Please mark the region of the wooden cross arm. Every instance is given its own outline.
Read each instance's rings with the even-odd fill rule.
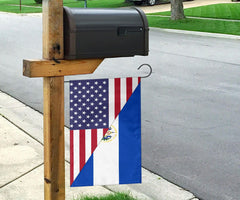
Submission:
[[[71,75],[84,74],[88,74],[93,73],[103,60],[104,59],[90,59],[70,60],[59,60],[60,63],[56,63],[55,61],[51,60],[34,60],[28,59],[30,60],[23,60],[23,75],[27,77],[33,78],[34,77],[47,77],[62,76]]]

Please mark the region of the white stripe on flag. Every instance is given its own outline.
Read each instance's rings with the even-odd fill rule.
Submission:
[[[121,78],[120,81],[121,81],[120,85],[121,99],[121,110],[123,108],[126,102],[126,98],[127,94],[125,93],[127,93],[126,84],[127,86],[126,82],[126,78]]]
[[[79,130],[74,130],[73,132],[73,136],[74,140],[73,138],[74,144],[73,143],[74,153],[74,164],[73,169],[74,167],[74,173],[73,175],[74,179],[78,176],[80,168],[79,165],[79,154],[80,156],[79,149]]]
[[[94,180],[94,185],[100,185],[105,184],[103,185],[114,184],[119,184],[119,148],[118,121],[118,117],[117,117],[113,124],[112,128],[116,133],[111,134],[112,138],[106,141],[101,141],[99,145],[96,149],[93,155],[93,162]]]
[[[90,157],[91,155],[91,129],[87,129],[86,131],[85,138],[85,164]]]
[[[115,100],[114,96],[115,98],[114,92],[115,94],[114,85],[114,79],[109,79],[109,127],[110,127],[114,120],[115,116]]]
[[[138,85],[138,78],[132,78],[132,93],[133,93]]]
[[[99,146],[101,139],[102,141],[103,135],[103,129],[98,129],[97,134],[97,143]]]

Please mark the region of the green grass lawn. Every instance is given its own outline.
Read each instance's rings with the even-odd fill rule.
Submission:
[[[0,0],[0,11],[6,12],[19,13],[20,13],[19,2],[21,1],[17,0]],[[36,4],[34,0],[22,0],[22,5],[30,6],[34,6],[32,7],[26,7],[22,6],[22,13],[37,13],[42,12],[42,9],[37,7],[41,7],[41,5],[37,4]]]
[[[149,26],[153,27],[157,27],[171,29],[187,30],[192,31],[208,32],[215,33],[219,33],[236,35],[240,35],[240,22],[230,22],[213,20],[193,19],[187,18],[183,20],[173,21],[168,17],[160,17],[148,16]]]
[[[240,20],[240,4],[238,3],[231,3],[229,4],[220,4],[204,6],[186,9],[185,10],[185,15],[188,16],[208,18],[228,19],[233,19]]]
[[[21,0],[0,0],[0,5],[19,5],[20,1]],[[22,5],[37,6],[42,6],[38,4],[36,4],[34,0],[22,0]]]
[[[41,7],[41,4],[36,4],[34,0],[22,0],[22,11],[20,12],[19,5],[19,0],[0,0],[0,11],[16,13],[33,13],[37,13],[42,12],[42,8],[38,8]],[[88,0],[87,3],[88,7],[91,8],[111,8],[122,7],[132,5],[132,4],[125,3],[124,0]],[[64,6],[73,7],[84,7],[84,2],[83,0],[79,1],[75,0],[63,0],[63,2]],[[33,6],[31,7],[24,7],[26,6]]]
[[[125,3],[125,0],[88,0],[87,2],[87,6],[90,8],[112,8],[123,7],[128,6],[133,4],[129,4]],[[68,0],[63,0],[64,5],[70,7],[84,7],[84,1]]]
[[[42,12],[42,8],[36,8],[22,7],[21,12],[20,11],[19,6],[9,6],[1,5],[0,3],[0,11],[6,12],[17,13],[40,13]]]
[[[233,19],[240,20],[240,3],[230,3],[228,4],[218,4],[203,6],[192,8],[184,9],[184,12],[185,16],[197,17],[208,18],[227,19]],[[170,16],[171,14],[171,12],[162,12],[158,13],[153,13],[148,15],[163,15]]]
[[[136,200],[136,199],[127,194],[121,193],[116,193],[112,194],[100,197],[83,197],[75,199],[73,200]]]
[[[218,4],[198,7],[185,9],[184,12],[187,19],[175,21],[170,20],[170,17],[161,17],[161,15],[169,16],[172,14],[169,12],[165,12],[148,14],[148,19],[150,27],[155,27],[172,29],[176,29],[194,31],[217,33],[237,35],[240,35],[240,21],[226,21],[226,19],[240,20],[240,4],[236,3],[232,4],[231,3],[227,4]],[[204,19],[199,19],[187,18],[190,17],[212,18],[212,20]],[[224,19],[222,20],[215,20],[213,19]],[[154,14],[156,16],[150,16]]]

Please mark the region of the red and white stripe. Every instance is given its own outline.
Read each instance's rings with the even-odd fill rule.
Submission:
[[[112,124],[115,119],[119,114],[121,110],[124,106],[140,82],[142,80],[139,78],[134,78],[130,77],[128,78],[121,78],[109,79],[109,126]]]
[[[70,180],[71,184],[72,184],[75,178],[76,178],[83,167],[94,151],[108,129],[104,129],[97,129],[77,130],[70,130]]]
[[[106,128],[104,129],[97,129],[75,130],[71,130],[70,133],[70,184],[72,184],[74,180],[78,175],[81,170],[96,148],[104,136],[108,129]],[[140,82],[140,78],[116,78],[114,79],[109,79],[109,127],[110,127],[134,91]]]

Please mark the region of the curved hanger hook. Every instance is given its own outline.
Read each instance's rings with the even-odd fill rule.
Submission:
[[[146,65],[147,66],[148,66],[150,70],[148,75],[140,77],[142,78],[146,78],[150,76],[151,76],[152,72],[152,68],[151,65],[147,64],[143,64],[139,66],[138,69],[138,70],[142,68],[142,66]]]

